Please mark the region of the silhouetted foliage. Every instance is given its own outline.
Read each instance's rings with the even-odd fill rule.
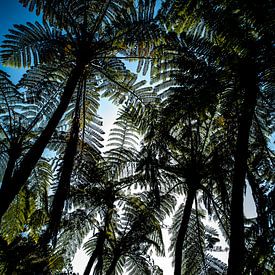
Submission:
[[[20,0],[23,6],[41,16],[42,22],[15,25],[4,38],[0,55],[2,64],[9,66],[29,68],[16,86],[5,72],[0,72],[0,274],[72,274],[72,261],[78,249],[84,249],[90,258],[83,274],[103,275],[124,274],[163,274],[163,270],[155,264],[154,257],[173,257],[174,275],[189,274],[274,274],[274,172],[275,164],[274,145],[270,142],[274,134],[275,105],[274,88],[274,4],[269,0],[244,1],[230,0],[215,1],[149,0],[72,0],[52,1]],[[104,122],[98,113],[101,97],[105,97],[118,107],[116,120],[110,132],[107,147],[103,146]],[[246,219],[243,207],[246,185],[251,187],[257,214],[255,218]],[[211,254],[222,234],[229,247],[228,266]],[[163,240],[163,232],[170,235],[170,245]],[[216,223],[215,229],[207,225],[207,218]]]

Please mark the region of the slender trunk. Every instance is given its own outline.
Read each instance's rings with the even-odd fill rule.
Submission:
[[[175,264],[174,275],[181,275],[182,257],[182,253],[184,240],[187,232],[189,220],[191,215],[192,207],[196,194],[196,188],[191,188],[188,192],[183,215],[181,223],[176,242],[175,251]]]
[[[199,248],[203,264],[203,270],[205,274],[207,274],[207,270],[205,258],[205,253],[204,249],[202,245],[202,242],[204,242],[204,238],[203,240],[200,224],[200,222],[198,210],[198,204],[196,196],[195,199],[195,207],[196,221],[197,233],[197,237],[199,241]]]
[[[87,264],[84,272],[83,275],[89,275],[96,259],[98,255],[98,251],[97,246],[96,248],[93,252]]]
[[[84,70],[84,64],[79,64],[72,70],[68,79],[62,96],[61,97],[60,102],[57,108],[53,114],[47,125],[33,145],[26,154],[22,160],[18,169],[14,173],[12,177],[9,182],[2,182],[3,186],[7,186],[8,187],[4,190],[1,189],[0,194],[0,220],[17,194],[18,194],[22,186],[25,184],[47,145],[49,143],[50,139],[62,117],[66,111],[71,99],[77,84]]]
[[[244,97],[240,112],[236,149],[234,157],[235,161],[234,166],[232,188],[231,211],[230,225],[231,229],[230,242],[230,248],[228,264],[228,275],[238,275],[242,274],[245,253],[244,236],[244,224],[243,203],[243,199],[247,167],[248,149],[250,129],[252,124],[253,116],[256,105],[256,101],[258,92],[256,69],[255,62],[247,61],[240,68],[240,85],[244,92]]]
[[[7,164],[3,178],[1,188],[1,192],[5,193],[6,191],[9,187],[8,183],[9,183],[12,177],[14,170],[15,170],[16,162],[20,156],[21,151],[19,147],[17,151],[16,148],[10,148],[9,156]],[[12,147],[12,145],[10,146]]]
[[[80,127],[79,120],[80,104],[79,95],[76,103],[75,112],[71,128],[69,140],[66,147],[63,159],[62,169],[56,193],[55,193],[51,208],[49,224],[44,236],[42,236],[42,246],[48,244],[52,239],[54,247],[56,243],[56,237],[59,229],[65,203],[69,194],[71,177],[73,170],[75,157],[77,153],[77,147],[79,136],[79,131]]]
[[[91,256],[88,262],[84,272],[83,275],[89,275],[96,259],[103,253],[105,238],[105,232],[103,231],[104,232],[100,232],[99,235],[97,242],[96,247]]]
[[[100,274],[102,273],[103,263],[103,259],[104,243],[106,239],[107,233],[107,231],[111,223],[114,206],[115,197],[113,197],[108,205],[108,208],[105,217],[104,223],[104,227],[103,231],[100,231],[96,247],[91,257],[90,258],[86,267],[83,275],[89,275],[96,259],[97,258],[98,259],[99,269],[101,273]]]
[[[262,258],[264,255],[268,255],[271,246],[269,242],[271,235],[271,231],[270,233],[268,214],[267,216],[266,209],[268,208],[268,204],[265,196],[263,191],[260,187],[257,181],[252,173],[248,171],[247,176],[249,184],[252,190],[252,194],[256,205],[257,215],[257,220],[259,228],[258,237],[257,235],[257,240],[254,246],[258,249],[253,250],[253,257],[250,257],[249,261],[246,261],[246,275],[251,271],[253,275],[257,270],[259,274],[262,267]],[[262,270],[263,275],[265,270]]]
[[[115,271],[115,268],[118,262],[120,257],[119,255],[115,253],[112,261],[108,269],[109,270],[107,270],[105,275],[113,275]]]

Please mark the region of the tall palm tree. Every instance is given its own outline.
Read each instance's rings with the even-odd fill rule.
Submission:
[[[5,178],[10,178],[15,167],[17,161],[20,156],[22,149],[22,145],[23,139],[21,142],[22,134],[22,128],[19,114],[15,113],[16,111],[15,104],[23,103],[23,99],[21,94],[17,90],[15,86],[8,78],[8,75],[1,71],[0,72],[0,89],[1,93],[0,97],[1,115],[1,152],[1,180],[5,182]]]
[[[89,224],[93,228],[94,234],[84,245],[85,250],[90,254],[90,258],[86,267],[84,274],[90,274],[92,269],[98,274],[102,274],[103,270],[110,273],[116,268],[121,268],[119,263],[125,258],[130,270],[134,271],[134,267],[150,274],[148,269],[151,265],[144,255],[146,250],[136,251],[137,247],[141,241],[151,244],[149,240],[133,239],[133,233],[141,234],[140,219],[135,225],[130,237],[128,231],[133,219],[136,215],[137,210],[144,211],[147,209],[145,204],[136,196],[125,194],[124,190],[129,188],[133,183],[133,176],[130,175],[126,176],[125,169],[122,168],[128,165],[122,159],[120,170],[118,166],[119,164],[117,157],[118,151],[118,147],[111,158],[111,153],[114,147],[108,154],[107,162],[102,162],[97,170],[90,170],[92,163],[94,167],[94,157],[89,150],[77,174],[77,180],[73,187],[70,200],[76,208],[75,212],[82,220],[82,228]],[[74,223],[75,216],[73,214],[68,214],[68,225]],[[66,226],[60,236],[61,240],[61,244],[64,244],[62,235],[66,236]],[[128,236],[127,240],[119,240],[125,234]],[[130,247],[136,247],[131,256]],[[73,234],[79,234],[73,227],[72,229]],[[125,176],[116,179],[118,173]],[[118,210],[118,205],[122,206],[123,209]],[[76,238],[70,237],[65,239],[73,240]],[[127,150],[122,150],[123,154],[126,154]],[[121,210],[126,213],[121,214]],[[152,215],[153,211],[148,211]],[[130,214],[128,210],[132,210]]]
[[[235,79],[235,87],[232,91],[238,108],[236,113],[238,118],[237,124],[236,141],[234,157],[235,164],[234,169],[234,175],[232,181],[231,226],[229,265],[229,274],[241,274],[244,256],[243,205],[243,194],[247,169],[248,149],[252,123],[256,109],[258,99],[261,94],[261,76],[265,75],[265,67],[270,67],[269,61],[261,62],[268,56],[272,56],[272,41],[274,34],[272,24],[272,5],[271,1],[254,1],[252,5],[246,1],[241,2],[235,1],[223,1],[216,5],[203,1],[191,1],[187,4],[179,1],[166,1],[165,6],[169,17],[170,25],[179,33],[186,31],[196,36],[205,36],[211,41],[213,46],[218,46],[223,54],[219,56],[220,63],[227,68]]]
[[[111,235],[109,239],[109,247],[106,252],[107,252],[106,258],[107,262],[105,274],[112,275],[116,270],[121,274],[123,271],[122,267],[125,265],[127,270],[130,274],[134,274],[138,270],[144,274],[152,274],[154,267],[151,262],[146,259],[146,253],[150,247],[154,247],[159,255],[163,254],[163,245],[159,221],[156,218],[151,208],[147,205],[145,201],[141,201],[137,196],[132,196],[127,200],[127,204],[123,207],[121,217],[121,224]],[[148,255],[147,258],[151,258]]]
[[[140,159],[137,165],[137,172],[144,176],[139,179],[144,182],[139,186],[145,186],[150,188],[155,201],[155,206],[158,210],[164,202],[165,193],[182,193],[187,190],[187,197],[185,206],[183,206],[176,219],[177,227],[173,226],[173,238],[176,249],[175,254],[176,268],[175,275],[182,271],[182,262],[186,261],[191,259],[183,259],[181,255],[192,255],[184,253],[185,250],[183,244],[187,242],[189,222],[192,215],[192,206],[196,199],[198,190],[203,190],[210,203],[215,205],[215,212],[221,216],[220,209],[225,209],[222,213],[223,219],[227,220],[227,216],[223,213],[228,213],[229,204],[226,183],[226,167],[224,163],[223,156],[221,152],[226,153],[221,139],[222,135],[218,135],[219,116],[214,113],[214,116],[207,119],[201,120],[195,114],[191,115],[192,119],[192,125],[188,124],[188,116],[186,119],[185,109],[182,105],[191,103],[184,100],[179,100],[184,96],[177,94],[174,90],[174,97],[172,96],[165,101],[166,106],[158,112],[155,105],[155,111],[152,105],[145,115],[150,123],[147,130],[144,140],[144,145],[141,151]],[[205,252],[203,249],[198,251],[198,263],[202,264]],[[220,217],[219,219],[222,226],[229,232]],[[213,187],[218,191],[219,197],[212,191]],[[176,114],[172,111],[177,107],[179,109]],[[221,264],[223,273],[226,267]],[[191,160],[191,154],[197,159]],[[191,147],[195,152],[190,154]],[[198,244],[204,239],[199,238]],[[217,199],[221,205],[221,208],[216,201]],[[198,229],[201,231],[201,224]],[[193,141],[190,147],[191,140]],[[211,132],[214,131],[215,135]],[[192,133],[191,139],[190,132]]]
[[[274,151],[268,146],[268,142],[272,133],[272,116],[274,116],[274,112],[272,110],[272,104],[265,100],[271,95],[266,91],[264,91],[257,104],[258,111],[255,116],[252,126],[250,138],[248,165],[247,180],[251,188],[255,204],[256,205],[257,217],[252,220],[248,220],[248,224],[245,224],[246,257],[245,262],[244,269],[246,273],[252,272],[267,273],[274,268],[273,261],[273,243],[274,243],[272,235],[274,234],[273,226],[274,216],[274,211],[271,210],[272,206],[272,201],[268,198],[272,198],[272,184],[274,181],[274,172],[275,158]]]
[[[74,110],[74,116],[71,129],[70,137],[65,150],[63,163],[57,190],[52,204],[51,217],[48,229],[45,235],[43,242],[49,242],[50,238],[57,235],[58,225],[61,219],[62,211],[64,204],[69,193],[70,181],[74,165],[74,160],[77,153],[77,146],[79,138],[80,124],[83,124],[82,135],[82,142],[86,141],[92,146],[101,146],[97,139],[100,139],[98,128],[95,123],[89,123],[89,119],[94,119],[95,115],[94,113],[99,105],[97,101],[92,102],[90,101],[90,111],[88,110],[86,101],[82,102],[81,106],[81,110],[86,109],[84,114],[80,120],[80,99],[77,97]],[[140,101],[143,94],[147,92],[150,93],[150,89],[142,86],[145,82],[134,82],[136,77],[129,73],[124,78],[124,85],[122,88],[114,84],[104,83],[96,86],[96,90],[94,92],[94,87],[90,85],[84,87],[86,95],[94,98],[98,97],[98,93],[101,89],[106,93],[115,93],[113,96],[114,100],[124,100],[125,94],[125,88],[135,95],[133,101]],[[121,64],[117,62],[111,62],[117,66]],[[91,132],[88,127],[93,127]],[[121,162],[118,166],[122,167]],[[113,67],[110,64],[110,69]]]
[[[29,102],[24,99],[24,93],[20,92],[14,84],[8,79],[8,75],[1,71],[0,72],[0,87],[1,93],[0,97],[1,115],[1,138],[0,142],[1,146],[1,189],[2,195],[8,195],[10,187],[8,184],[12,177],[14,172],[20,164],[22,159],[22,155],[33,145],[33,139],[41,130],[41,124],[43,113],[48,109],[48,104],[37,101],[37,105]]]
[[[113,162],[107,163],[103,161],[99,151],[93,143],[94,137],[90,131],[82,142],[84,142],[84,146],[76,158],[78,165],[72,176],[72,189],[69,196],[69,202],[75,210],[72,215],[68,214],[64,216],[67,221],[69,228],[71,223],[74,224],[79,217],[79,221],[83,228],[85,224],[95,232],[94,236],[84,245],[91,255],[84,274],[89,274],[96,261],[95,269],[102,270],[102,260],[105,243],[107,239],[107,230],[110,230],[112,215],[115,214],[115,203],[124,199],[121,189],[128,185],[127,182],[119,182],[112,179],[116,170],[120,171],[117,166],[123,167],[125,164],[121,159],[121,163]],[[66,228],[61,228],[61,242],[65,239],[62,235],[69,239],[74,239],[74,237],[67,237]],[[84,235],[73,227],[73,234],[80,235],[80,240],[83,240]],[[91,220],[98,225],[90,224]],[[84,230],[85,235],[88,231]],[[54,214],[54,220],[57,220]],[[59,220],[62,226],[62,220]]]
[[[47,125],[28,152],[24,156],[19,167],[9,182],[10,189],[5,197],[1,192],[1,207],[0,216],[2,216],[15,196],[27,180],[35,165],[43,152],[59,122],[66,111],[77,86],[88,68],[123,88],[116,71],[109,70],[107,63],[113,58],[117,59],[118,52],[128,53],[126,47],[136,45],[136,51],[140,54],[144,48],[144,43],[140,43],[144,37],[137,27],[146,22],[150,34],[152,28],[157,29],[152,19],[154,5],[152,4],[149,13],[148,6],[140,2],[140,7],[137,12],[131,1],[106,1],[103,6],[96,1],[49,1],[38,2],[28,1],[21,1],[25,6],[29,6],[32,11],[35,5],[38,14],[43,11],[44,20],[49,20],[52,28],[46,23],[42,25],[38,23],[16,26],[4,42],[1,58],[4,64],[16,66],[26,66],[48,63],[58,62],[60,66],[66,66],[69,70],[59,103],[48,122]],[[132,37],[136,30],[139,34],[139,39],[129,42],[128,38]],[[20,178],[20,183],[16,180]]]
[[[58,230],[64,206],[67,198],[69,194],[71,178],[78,149],[77,148],[79,143],[81,127],[81,123],[82,125],[83,138],[85,136],[86,124],[91,124],[92,122],[88,121],[86,117],[81,116],[82,110],[87,113],[87,117],[89,116],[89,120],[93,120],[96,115],[92,113],[97,109],[98,105],[99,105],[97,101],[99,96],[95,93],[93,89],[90,90],[80,86],[77,89],[76,99],[73,98],[74,106],[70,128],[69,135],[64,152],[63,160],[60,169],[61,169],[56,190],[51,207],[49,225],[41,240],[41,244],[48,244],[52,239],[54,244]],[[83,94],[93,97],[93,100],[90,100],[90,104],[86,104],[86,99],[81,98]],[[92,133],[91,134],[91,139],[96,139]],[[68,112],[67,117],[69,116],[71,112]],[[83,89],[87,90],[84,93]]]
[[[96,235],[93,236],[90,241],[85,244],[86,249],[92,252],[91,256],[85,271],[88,275],[97,257],[98,261],[94,268],[99,272],[104,267],[110,274],[116,267],[121,273],[121,261],[126,260],[127,270],[134,273],[137,269],[146,274],[152,272],[158,273],[157,268],[149,263],[144,256],[145,250],[141,251],[131,251],[132,246],[138,247],[140,242],[146,242],[150,240],[133,239],[133,236],[127,238],[127,246],[124,240],[120,239],[124,234],[143,234],[144,229],[140,228],[139,222],[136,223],[133,229],[126,233],[129,229],[133,218],[136,216],[135,212],[140,210],[150,209],[151,218],[158,222],[162,222],[165,216],[171,212],[175,203],[175,199],[171,195],[159,194],[159,200],[156,200],[154,187],[151,191],[138,194],[121,196],[123,191],[128,189],[127,193],[134,188],[135,190],[139,186],[143,189],[151,180],[138,166],[139,158],[136,147],[138,138],[139,129],[131,123],[131,117],[129,111],[129,106],[126,104],[124,108],[119,110],[119,115],[111,132],[108,145],[112,148],[106,152],[107,166],[111,172],[110,176],[113,183],[112,192],[113,196],[109,195],[105,196],[103,192],[104,201],[107,199],[116,198],[115,204],[124,208],[118,212],[120,219],[115,221],[116,210],[112,209],[113,221],[109,226],[109,217],[109,211],[105,211],[103,220],[104,224]],[[154,99],[154,94],[150,94],[150,88],[145,89],[141,88],[142,93],[138,93],[143,101],[133,104],[147,110],[146,103],[150,102]],[[124,232],[116,232],[121,230],[126,226]],[[120,211],[126,212],[121,216]],[[118,227],[111,224],[118,223]],[[97,198],[102,197],[98,193]],[[123,221],[127,218],[129,221]]]
[[[175,244],[175,274],[181,274],[183,246],[192,212],[192,206],[196,199],[198,190],[211,190],[215,185],[215,189],[220,195],[225,214],[228,209],[228,191],[226,185],[227,172],[226,155],[229,151],[225,142],[223,126],[219,121],[222,117],[220,111],[220,101],[219,96],[225,87],[222,79],[223,71],[205,54],[212,51],[204,40],[185,35],[178,37],[172,34],[168,34],[170,45],[166,46],[166,60],[162,61],[157,68],[153,79],[158,82],[161,77],[165,81],[155,87],[157,91],[162,91],[161,97],[164,98],[159,117],[159,126],[155,128],[155,133],[152,140],[158,140],[162,143],[166,142],[168,148],[166,155],[170,155],[171,161],[164,168],[181,178],[187,194],[186,201],[182,215],[181,224],[178,228],[177,237]],[[215,192],[207,192],[206,196],[212,201]],[[175,190],[179,190],[179,184],[175,184]]]

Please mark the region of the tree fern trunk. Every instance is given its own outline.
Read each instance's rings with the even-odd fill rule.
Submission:
[[[97,256],[102,256],[103,251],[104,247],[105,237],[105,232],[100,232],[99,235],[97,242],[96,247],[91,256],[88,262],[84,272],[83,275],[89,275],[96,259],[99,257]]]
[[[97,257],[98,252],[97,247],[93,252],[87,264],[84,272],[83,275],[89,275],[96,259]]]
[[[10,187],[9,183],[11,179],[16,166],[16,163],[18,159],[20,156],[20,151],[13,148],[11,148],[7,164],[3,178],[1,187],[0,192],[0,197],[1,207],[2,205],[2,199],[3,197],[3,201],[6,196],[6,194],[8,194]]]
[[[96,259],[98,255],[98,249],[96,246],[96,248],[93,252],[87,264],[84,272],[83,275],[89,275]]]
[[[250,130],[256,105],[256,101],[258,92],[256,69],[255,62],[251,61],[250,62],[246,62],[240,66],[240,85],[244,93],[243,101],[240,112],[236,149],[234,157],[235,161],[234,166],[234,170],[232,186],[231,213],[230,225],[231,229],[230,240],[230,248],[228,264],[228,275],[238,275],[242,274],[245,249],[244,240],[244,225],[243,202],[244,191],[247,168],[248,148]]]
[[[115,268],[117,264],[119,259],[119,255],[116,254],[115,253],[112,261],[107,271],[106,270],[106,275],[113,275],[115,271]]]
[[[182,219],[176,242],[175,251],[175,264],[174,275],[181,275],[182,257],[182,253],[184,240],[187,232],[189,220],[191,215],[192,207],[196,194],[196,188],[193,188],[188,191]]]
[[[12,177],[9,182],[2,182],[3,186],[7,186],[8,187],[4,190],[1,189],[0,194],[0,220],[17,194],[18,194],[21,188],[26,182],[31,174],[31,173],[42,154],[62,117],[66,111],[71,99],[77,84],[84,69],[84,64],[79,64],[72,70],[68,79],[62,96],[61,97],[60,102],[57,108],[53,114],[47,125],[40,135],[36,141],[26,154],[22,160],[20,166],[14,173]]]
[[[79,137],[80,121],[79,123],[80,103],[80,90],[77,99],[75,106],[75,112],[72,124],[68,143],[67,143],[65,151],[63,158],[63,163],[62,165],[60,178],[58,184],[57,190],[54,196],[53,202],[51,208],[49,224],[47,229],[42,239],[42,245],[45,245],[51,241],[49,240],[53,240],[54,247],[56,243],[56,237],[59,229],[65,203],[69,194],[70,188],[71,177],[73,170],[75,157],[77,153],[77,146]]]

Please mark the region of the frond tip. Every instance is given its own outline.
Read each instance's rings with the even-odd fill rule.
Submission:
[[[63,44],[64,43],[64,39],[59,30],[55,28],[50,28],[46,22],[42,26],[39,22],[31,23],[28,22],[26,25],[14,25],[14,28],[9,30],[10,33],[4,36],[6,38],[2,43],[1,47],[2,49],[0,55],[1,62],[5,65],[16,67],[29,67],[32,65],[36,65],[40,63],[52,61],[57,57],[61,55],[65,48]]]

